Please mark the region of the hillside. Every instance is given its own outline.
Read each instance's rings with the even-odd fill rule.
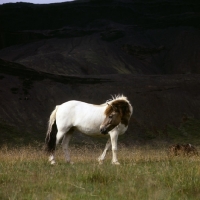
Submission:
[[[114,0],[112,1],[79,1],[45,5],[37,5],[24,3],[6,4],[0,6],[0,93],[1,102],[0,113],[1,142],[7,142],[12,139],[14,133],[19,134],[19,138],[23,138],[26,134],[30,138],[44,138],[46,128],[49,115],[55,106],[68,100],[75,99],[96,104],[104,103],[113,94],[124,94],[129,98],[134,108],[134,112],[127,135],[131,135],[132,141],[143,139],[148,131],[158,134],[160,130],[165,130],[169,126],[179,127],[188,119],[200,119],[200,32],[199,28],[200,14],[200,3],[192,1],[120,1]]]

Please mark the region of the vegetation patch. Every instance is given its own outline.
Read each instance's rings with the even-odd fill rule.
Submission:
[[[70,165],[65,163],[62,150],[59,148],[56,155],[57,165],[51,166],[48,162],[48,158],[40,148],[33,147],[29,146],[12,148],[3,145],[0,149],[0,199],[56,199],[60,200],[71,199],[114,199],[119,200],[124,198],[129,199],[188,199],[198,199],[200,196],[200,183],[199,156],[185,157],[181,156],[173,157],[168,157],[166,153],[166,147],[160,146],[160,149],[154,149],[150,146],[137,146],[129,148],[122,148],[119,152],[119,160],[122,162],[120,166],[113,165],[106,160],[102,166],[93,158],[97,157],[96,153],[86,148],[82,150],[72,147],[74,165]],[[110,161],[111,155],[108,155]]]
[[[187,120],[186,121],[181,123],[179,127],[177,127],[173,125],[167,125],[165,129],[166,130],[159,130],[154,127],[153,129],[146,129],[143,138],[144,139],[150,143],[153,141],[157,140],[159,141],[161,140],[166,141],[170,143],[191,143],[197,145],[199,145],[200,143],[200,120],[192,118],[187,118]]]
[[[112,175],[108,174],[107,173],[102,171],[102,170],[95,168],[92,172],[88,172],[82,176],[81,181],[85,183],[89,183],[100,184],[107,185],[115,181],[119,181],[115,176],[113,177]]]
[[[22,146],[30,144],[34,146],[35,145],[37,145],[43,141],[45,136],[37,134],[32,134],[28,132],[24,131],[20,131],[22,130],[17,127],[12,125],[10,125],[4,122],[0,122],[0,145],[15,146]]]

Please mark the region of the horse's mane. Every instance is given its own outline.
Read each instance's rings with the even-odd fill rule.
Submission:
[[[111,97],[113,98],[106,101],[106,103],[111,106],[107,106],[106,110],[105,111],[105,115],[108,116],[113,110],[113,106],[118,109],[121,113],[122,114],[122,118],[121,123],[125,124],[127,127],[131,114],[132,116],[133,109],[129,101],[126,96],[120,95],[116,95]]]
[[[112,99],[107,100],[106,103],[108,102],[111,103],[112,101],[119,100],[123,100],[128,101],[127,97],[126,97],[123,95],[113,95],[115,96],[111,95]]]

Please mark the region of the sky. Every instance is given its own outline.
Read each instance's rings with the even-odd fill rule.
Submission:
[[[0,0],[0,5],[6,3],[12,3],[21,2],[25,2],[37,4],[43,4],[56,3],[70,1],[74,1],[72,0]]]

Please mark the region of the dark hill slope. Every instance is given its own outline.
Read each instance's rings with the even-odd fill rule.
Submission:
[[[50,114],[54,107],[68,100],[74,99],[96,104],[100,104],[111,98],[110,94],[124,94],[129,98],[134,108],[134,113],[131,119],[126,141],[130,143],[134,142],[134,139],[141,139],[146,137],[146,131],[149,130],[157,134],[159,130],[164,130],[168,125],[178,126],[186,120],[190,118],[196,119],[200,119],[200,80],[199,75],[154,75],[150,76],[144,75],[110,75],[88,76],[62,76],[34,71],[20,65],[1,61],[0,68],[2,71],[0,78],[0,83],[1,87],[0,94],[1,101],[0,112],[0,118],[1,124],[9,124],[15,126],[19,130],[19,134],[13,135],[13,138],[19,137],[20,138],[32,137],[37,139],[45,137],[47,122]],[[8,140],[9,130],[1,129],[1,142]],[[2,69],[6,66],[6,70]]]
[[[134,135],[134,138],[142,138],[147,130],[152,130],[157,134],[159,129],[165,129],[167,125],[174,125],[178,126],[187,119],[192,118],[199,121],[200,105],[200,22],[200,3],[192,1],[127,1],[80,1],[47,5],[38,5],[22,3],[0,5],[0,12],[0,109],[0,141],[5,142],[6,138],[13,138],[11,134],[16,132],[5,128],[5,124],[12,125],[18,128],[19,132],[29,134],[30,138],[44,138],[46,128],[49,115],[55,106],[68,100],[75,99],[96,104],[102,103],[109,99],[111,94],[124,94],[129,98],[134,107],[134,112],[127,135]]]
[[[58,4],[42,5],[27,4],[23,3],[11,4],[7,4],[0,6],[0,49],[0,58],[22,64],[30,68],[45,72],[69,75],[74,74],[78,75],[83,74],[177,74],[200,73],[200,34],[199,30],[200,14],[200,3],[191,1],[165,1],[81,1]]]

